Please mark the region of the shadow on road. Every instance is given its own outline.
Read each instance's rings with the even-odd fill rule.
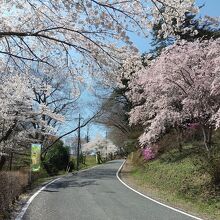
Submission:
[[[45,192],[60,192],[58,190],[46,189],[42,190]]]
[[[110,179],[115,178],[115,175],[117,171],[114,169],[110,169],[106,170],[105,168],[98,168],[100,169],[95,169],[77,174],[81,177],[79,178],[94,179]]]
[[[97,185],[95,180],[87,180],[83,181],[83,180],[72,179],[68,179],[64,178],[63,180],[62,178],[62,182],[56,182],[52,184],[48,187],[46,187],[48,188],[43,190],[43,191],[48,192],[59,192],[60,188],[61,189],[72,187],[84,187],[90,185]]]
[[[111,169],[107,167],[93,169],[82,172],[80,172],[77,174],[76,174],[62,178],[62,181],[58,181],[53,183],[43,190],[45,192],[51,192],[53,193],[58,192],[62,189],[71,187],[83,187],[91,185],[100,185],[96,182],[99,180],[105,179],[112,179],[117,177],[115,175],[117,171],[116,169]]]

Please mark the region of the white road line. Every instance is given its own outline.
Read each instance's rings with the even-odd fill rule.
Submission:
[[[119,174],[126,161],[127,160],[125,160],[118,170],[116,174],[116,176],[121,183],[128,188],[138,194],[160,205],[172,210],[180,213],[184,215],[188,216],[197,220],[204,220],[200,218],[187,213],[180,210],[167,205],[160,202],[154,199],[143,194],[129,186],[124,182],[122,180],[119,176]]]
[[[16,220],[22,220],[23,217],[29,206],[36,196],[48,186],[58,180],[61,179],[61,178],[62,177],[58,178],[50,182],[38,190],[35,194],[31,196],[29,200],[28,200],[24,206],[21,211],[15,219]],[[99,165],[92,167],[82,170],[78,171],[79,173],[95,168],[99,166]]]
[[[26,203],[19,214],[15,219],[16,220],[21,220],[23,217],[25,213],[29,206],[36,196],[48,186],[58,180],[62,178],[58,178],[50,182],[40,189],[33,195],[32,195],[28,201]]]

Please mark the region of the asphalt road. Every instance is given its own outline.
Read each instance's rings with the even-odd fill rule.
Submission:
[[[22,219],[25,220],[192,220],[192,218],[157,204],[139,195],[125,187],[116,177],[116,173],[123,161],[121,160],[117,160],[77,174],[64,177],[56,182],[53,183],[41,192],[31,203]]]

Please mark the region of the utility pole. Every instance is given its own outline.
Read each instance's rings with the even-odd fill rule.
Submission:
[[[76,163],[77,172],[79,169],[80,156],[81,142],[80,132],[81,120],[82,119],[79,113],[78,124],[78,137],[77,152],[77,165]]]
[[[107,130],[106,132],[106,138],[105,136],[106,140],[106,160],[108,155],[107,148],[107,144],[108,146],[107,139]]]
[[[89,141],[89,125],[87,125],[87,129],[86,140],[87,144]]]

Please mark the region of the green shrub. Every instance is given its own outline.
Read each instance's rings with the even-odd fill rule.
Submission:
[[[59,170],[65,170],[69,162],[69,153],[68,148],[64,147],[63,143],[62,141],[58,141],[57,143],[53,145],[51,149],[47,152],[45,159],[43,162],[43,164],[45,168],[50,175],[54,175],[58,174]]]
[[[74,161],[73,157],[69,162],[69,172],[71,172],[76,169],[75,159]]]

